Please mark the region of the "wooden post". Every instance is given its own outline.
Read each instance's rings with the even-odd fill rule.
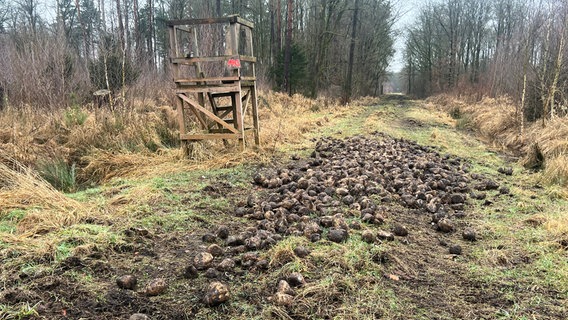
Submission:
[[[254,84],[251,88],[251,94],[252,110],[254,134],[255,144],[260,147],[260,132],[259,121],[257,105],[258,102],[256,89],[256,85]]]
[[[235,124],[235,128],[240,132],[241,136],[239,139],[239,143],[241,150],[244,150],[245,144],[244,123],[242,109],[242,96],[241,94],[242,88],[239,80],[238,87],[238,91],[234,95],[233,104],[235,119],[234,117]],[[239,35],[240,25],[236,23],[231,23],[230,28],[230,38],[231,46],[230,44],[231,55],[235,56],[239,54],[238,50],[239,46],[239,41],[238,37]],[[239,76],[239,69],[235,68],[233,71],[233,75]]]
[[[187,130],[185,122],[184,103],[182,99],[176,96],[176,107],[178,115],[178,119],[179,127],[180,137],[188,132]],[[178,46],[177,35],[175,26],[171,26],[169,29],[170,56],[170,60],[171,59],[178,57]],[[187,140],[181,139],[181,146],[183,155],[186,156],[189,154],[189,146]],[[174,78],[179,78],[179,64],[172,64],[172,74]]]
[[[197,33],[197,27],[196,27],[191,28],[191,29],[194,53],[195,58],[196,57],[200,57],[200,53],[198,44]],[[198,78],[204,78],[205,76],[202,70],[200,62],[195,62],[196,76]],[[200,105],[205,106],[205,97],[203,92],[199,92],[197,95],[198,97],[198,101]],[[207,128],[207,125],[205,125],[205,128]],[[199,83],[197,84],[201,84],[203,83]]]
[[[254,133],[255,146],[260,146],[260,132],[258,112],[258,100],[256,88],[256,75],[255,64],[251,62],[252,76],[254,80],[250,89],[252,107],[253,127]],[[254,56],[254,51],[252,35],[252,29],[248,28],[247,27],[246,32],[248,50],[251,56]]]
[[[176,107],[178,110],[178,120],[179,124],[180,138],[187,133],[185,122],[184,105],[184,103],[182,99],[178,97],[176,97]],[[183,155],[187,156],[189,153],[189,148],[188,141],[183,139],[181,141],[181,146]]]

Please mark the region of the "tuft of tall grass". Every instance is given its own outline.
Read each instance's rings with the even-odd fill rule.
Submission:
[[[54,230],[63,226],[74,224],[81,220],[85,215],[85,211],[82,205],[76,201],[67,197],[40,176],[37,172],[0,153],[0,215],[3,215],[15,209],[29,209],[29,211],[18,223],[17,228],[20,235],[30,235],[47,232]]]
[[[568,154],[563,154],[552,157],[545,161],[545,166],[543,171],[542,176],[544,182],[550,185],[554,184],[559,186],[568,187]]]
[[[43,178],[58,190],[65,192],[73,192],[77,190],[76,163],[70,164],[62,159],[51,159],[39,161],[37,165],[40,176]]]

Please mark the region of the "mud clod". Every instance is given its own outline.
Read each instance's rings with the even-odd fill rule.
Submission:
[[[194,279],[198,277],[198,272],[197,268],[193,265],[190,265],[185,268],[183,273],[183,277],[187,279]]]
[[[362,240],[368,243],[374,243],[376,239],[376,237],[374,233],[370,230],[364,230],[361,235]]]
[[[131,275],[124,275],[116,279],[117,286],[122,289],[135,290],[137,283],[137,279],[135,276]]]
[[[278,292],[287,294],[291,295],[295,295],[295,293],[291,286],[290,285],[286,280],[280,280],[278,284],[277,291]]]
[[[303,246],[299,246],[294,249],[294,253],[297,257],[302,258],[304,258],[310,254],[310,250]]]
[[[305,279],[302,274],[296,272],[291,274],[285,280],[293,287],[298,287],[302,286],[306,283]]]
[[[377,238],[382,240],[393,241],[395,238],[393,233],[382,230],[379,230],[377,234]]]
[[[510,167],[502,167],[497,170],[497,171],[502,174],[509,176],[513,175],[513,169]]]
[[[276,305],[281,306],[288,306],[292,305],[294,297],[291,295],[281,292],[277,292],[271,299]]]
[[[408,235],[408,231],[406,227],[403,225],[399,223],[397,223],[393,226],[392,231],[395,236],[405,237]]]
[[[224,252],[223,248],[216,244],[212,244],[207,248],[207,252],[211,254],[212,256],[217,257],[222,256]]]
[[[216,233],[217,237],[218,237],[221,239],[227,239],[229,235],[229,228],[226,226],[221,226],[217,229]]]
[[[449,233],[454,231],[454,225],[452,221],[446,218],[442,218],[444,219],[439,220],[437,224],[437,229],[441,232],[445,233]]]
[[[346,230],[342,229],[331,229],[328,234],[327,236],[328,240],[332,241],[333,242],[340,243],[346,241],[347,237],[348,237],[348,233]]]
[[[477,233],[474,229],[470,228],[467,228],[463,230],[462,235],[463,239],[469,241],[473,242],[477,240]]]
[[[457,245],[451,245],[449,248],[449,253],[452,254],[456,255],[460,255],[462,254],[462,250],[461,246]]]
[[[230,271],[234,268],[236,264],[234,260],[231,258],[226,258],[222,260],[217,267],[218,270],[225,271]]]

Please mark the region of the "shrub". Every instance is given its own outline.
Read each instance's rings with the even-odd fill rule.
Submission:
[[[76,105],[72,107],[67,109],[64,113],[64,122],[67,128],[74,127],[72,126],[79,125],[83,125],[87,119],[88,118],[88,114],[82,110],[81,109],[80,107]]]

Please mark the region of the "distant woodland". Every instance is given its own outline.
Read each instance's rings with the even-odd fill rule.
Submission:
[[[403,71],[407,91],[420,97],[443,92],[466,93],[481,96],[509,96],[517,102],[519,118],[531,121],[550,119],[568,114],[568,56],[567,52],[568,30],[568,2],[564,0],[525,1],[519,0],[445,0],[431,2],[421,7],[416,23],[408,30],[405,51],[406,66]]]
[[[396,1],[379,0],[114,0],[0,0],[0,104],[17,106],[25,104],[48,109],[91,101],[93,92],[104,89],[127,96],[155,96],[170,87],[166,20],[226,16],[236,14],[256,24],[253,34],[259,81],[263,88],[316,97],[321,95],[340,97],[346,102],[353,97],[382,94],[382,83],[388,80],[387,68],[394,53],[393,44],[396,36],[404,36],[407,42],[404,49],[405,65],[399,77],[405,92],[418,97],[447,92],[467,93],[478,97],[508,95],[517,102],[520,114],[529,121],[566,115],[568,111],[568,2],[560,0],[529,1],[515,0],[445,0],[427,2],[419,8],[417,19],[400,35],[396,35],[393,24],[402,13]]]
[[[393,52],[395,9],[389,0],[207,0],[58,0],[46,2],[41,0],[0,0],[0,92],[2,105],[32,105],[38,108],[54,108],[89,102],[93,92],[103,89],[122,93],[122,97],[155,95],[170,85],[166,20],[227,16],[237,14],[254,23],[254,42],[259,82],[266,88],[311,96],[330,95],[342,97],[346,103],[353,96],[378,95],[386,78],[386,70]],[[292,71],[286,76],[283,72],[285,65]],[[413,74],[419,69],[413,66]]]

